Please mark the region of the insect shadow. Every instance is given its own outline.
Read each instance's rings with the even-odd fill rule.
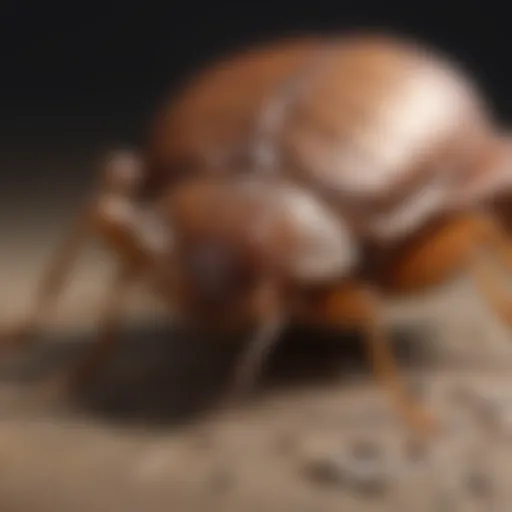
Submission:
[[[233,366],[242,347],[243,336],[214,338],[166,324],[144,324],[127,329],[115,356],[83,391],[71,397],[72,406],[109,423],[140,424],[153,427],[178,425],[199,419],[204,412],[214,407],[229,381]],[[285,388],[309,387],[352,378],[369,372],[366,354],[358,333],[333,331],[299,326],[293,326],[287,329],[264,371],[256,394],[268,393]],[[40,343],[21,356],[13,359],[6,358],[0,365],[0,381],[36,387],[54,372],[80,357],[91,341],[93,333],[63,338],[47,336]],[[408,329],[393,332],[393,349],[400,364],[409,367],[423,364],[429,360],[428,343],[422,343],[425,332]]]

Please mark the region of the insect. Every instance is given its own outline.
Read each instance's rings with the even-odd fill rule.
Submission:
[[[46,275],[32,315],[9,339],[27,340],[56,296],[85,231],[96,233],[120,256],[121,264],[103,320],[102,340],[74,375],[81,382],[110,351],[125,288],[137,278],[147,278],[157,291],[191,317],[207,324],[223,324],[257,316],[261,329],[240,374],[248,380],[285,320],[290,315],[322,323],[355,323],[367,333],[368,345],[378,373],[397,399],[402,412],[419,429],[429,424],[405,392],[386,347],[379,304],[384,297],[399,293],[410,293],[441,282],[465,268],[472,272],[494,309],[507,321],[508,301],[479,251],[487,248],[509,265],[508,242],[493,219],[472,208],[472,199],[464,203],[461,194],[473,173],[482,172],[482,157],[497,143],[495,128],[485,105],[469,79],[449,62],[409,42],[382,35],[359,35],[336,38],[303,39],[251,51],[206,71],[186,86],[171,106],[160,110],[141,158],[130,152],[114,154],[104,174],[104,181]]]
[[[512,218],[510,206],[510,187],[512,174],[510,173],[512,154],[512,147],[510,137],[501,133],[493,140],[489,141],[479,154],[476,164],[468,175],[466,181],[461,186],[454,198],[454,202],[464,206],[471,205],[476,205],[490,212],[494,217],[498,218],[508,233],[512,233]]]

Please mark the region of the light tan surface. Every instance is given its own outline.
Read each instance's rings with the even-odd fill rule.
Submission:
[[[0,370],[0,504],[1,512],[159,511],[348,511],[384,510],[397,511],[485,510],[509,511],[512,500],[510,465],[512,450],[505,438],[487,440],[470,407],[458,404],[454,392],[462,386],[484,396],[504,395],[500,400],[512,399],[512,383],[507,370],[512,367],[510,333],[489,316],[466,281],[419,299],[392,306],[389,317],[403,324],[421,325],[420,321],[434,329],[417,339],[433,348],[439,362],[409,368],[411,377],[421,381],[429,399],[447,427],[441,440],[431,446],[429,464],[406,461],[403,434],[382,393],[376,389],[366,367],[351,379],[340,378],[351,367],[349,355],[330,342],[288,343],[269,370],[279,385],[267,387],[251,405],[212,420],[212,439],[203,439],[195,429],[163,420],[183,419],[223,386],[234,354],[230,344],[203,343],[197,336],[186,342],[172,330],[150,322],[134,331],[127,329],[123,350],[86,394],[82,408],[57,408],[37,397],[37,380],[79,353],[67,349],[91,338],[100,298],[107,287],[109,261],[100,250],[90,253],[77,270],[71,288],[37,348],[16,360],[4,361]],[[8,322],[20,318],[43,265],[66,223],[58,211],[32,225],[28,210],[16,230],[5,215],[6,207],[2,212],[0,281],[1,319]],[[382,455],[382,469],[389,477],[389,489],[378,495],[360,492],[346,469],[344,483],[320,484],[308,472],[318,461],[325,466],[333,456],[358,468],[342,451],[363,440],[374,441]],[[472,469],[483,469],[496,489],[491,493],[497,504],[495,509],[481,498],[472,497],[465,482]],[[143,317],[153,307],[141,297],[135,298],[130,318]],[[512,403],[499,406],[501,413],[512,412]],[[454,499],[457,505],[443,507],[442,499]],[[61,211],[67,213],[76,201],[69,200]],[[308,363],[317,375],[305,370]],[[297,374],[299,378],[288,378],[285,374]],[[503,416],[503,431],[509,429]]]

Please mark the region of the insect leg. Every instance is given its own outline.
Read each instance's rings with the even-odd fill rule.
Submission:
[[[427,230],[424,236],[401,252],[388,266],[382,277],[382,284],[388,293],[410,293],[442,283],[458,272],[469,271],[480,292],[495,313],[507,324],[512,325],[512,296],[505,292],[503,283],[500,279],[498,266],[494,263],[499,263],[508,270],[512,270],[512,242],[496,220],[485,215],[471,213],[445,219],[435,230]],[[492,256],[495,261],[491,261],[487,256]]]
[[[482,251],[477,251],[483,245],[485,249],[491,246],[492,255],[507,270],[512,270],[512,245],[511,241],[497,223],[489,222],[483,222],[477,226],[481,234],[480,238],[485,244],[480,243],[473,252],[470,259],[470,269],[476,284],[480,292],[496,315],[506,324],[512,326],[512,296],[504,290],[503,282],[500,276],[498,267],[486,258]]]
[[[260,374],[264,362],[278,342],[283,330],[287,324],[287,317],[283,314],[279,294],[274,284],[265,283],[256,293],[257,320],[259,324],[255,333],[245,348],[236,364],[233,379],[229,387],[226,399],[228,403],[235,402],[249,392],[254,386]]]
[[[86,239],[87,235],[94,234],[105,237],[109,236],[109,232],[102,232],[104,220],[98,213],[96,203],[92,201],[76,219],[64,238],[59,248],[54,252],[51,260],[44,272],[36,294],[35,299],[27,318],[17,325],[0,335],[0,343],[3,349],[12,348],[20,348],[33,342],[41,324],[47,316],[62,292],[67,278],[75,262]],[[141,172],[141,165],[136,156],[126,152],[114,152],[106,162],[102,170],[98,193],[98,197],[107,194],[129,199],[138,185]]]
[[[331,322],[344,325],[348,322],[361,329],[363,333],[366,347],[373,369],[378,380],[387,391],[400,414],[415,433],[425,437],[435,432],[436,422],[428,410],[424,409],[410,392],[401,374],[391,350],[391,344],[386,333],[386,328],[381,319],[381,307],[376,292],[370,290],[361,284],[348,289],[343,288],[332,293],[326,310]]]
[[[134,283],[139,274],[131,266],[122,266],[119,270],[110,289],[101,313],[98,333],[89,350],[69,369],[64,370],[63,374],[58,375],[55,381],[58,385],[64,385],[69,391],[78,390],[87,384],[90,380],[112,356],[117,345],[122,324],[124,300],[130,288]]]
[[[122,320],[122,311],[126,295],[138,275],[132,267],[122,267],[116,276],[112,287],[105,303],[99,325],[99,332],[89,352],[82,358],[69,374],[69,381],[72,387],[79,387],[85,384],[90,378],[112,355],[119,339]]]
[[[65,282],[85,240],[91,226],[89,214],[82,214],[77,219],[66,235],[60,246],[54,253],[50,262],[44,271],[40,284],[36,293],[35,300],[26,319],[0,336],[0,340],[4,348],[10,347],[15,348],[21,347],[32,342],[40,326],[57,300],[64,287]]]

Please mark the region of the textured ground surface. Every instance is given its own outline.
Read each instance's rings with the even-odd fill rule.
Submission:
[[[122,350],[85,395],[62,407],[38,396],[38,383],[54,369],[75,358],[91,338],[110,264],[96,251],[86,256],[74,276],[72,285],[36,350],[2,364],[0,368],[0,508],[1,512],[234,511],[296,512],[389,510],[396,511],[490,510],[507,512],[512,506],[512,420],[512,377],[512,347],[510,331],[499,325],[475,296],[470,285],[462,281],[445,290],[391,307],[390,318],[402,325],[427,326],[422,336],[413,336],[417,348],[401,343],[401,362],[413,383],[442,420],[445,427],[441,437],[423,457],[414,453],[383,395],[374,385],[356,341],[341,342],[340,338],[301,333],[289,334],[271,364],[261,391],[248,407],[212,419],[209,426],[195,414],[212,401],[223,386],[236,351],[231,343],[205,343],[144,318],[153,307],[142,296],[134,300]],[[59,212],[69,212],[75,202],[71,194],[62,209],[40,215],[50,203],[2,205],[0,282],[1,318],[6,323],[20,318],[44,262],[66,224]],[[431,353],[419,349],[428,344]]]

